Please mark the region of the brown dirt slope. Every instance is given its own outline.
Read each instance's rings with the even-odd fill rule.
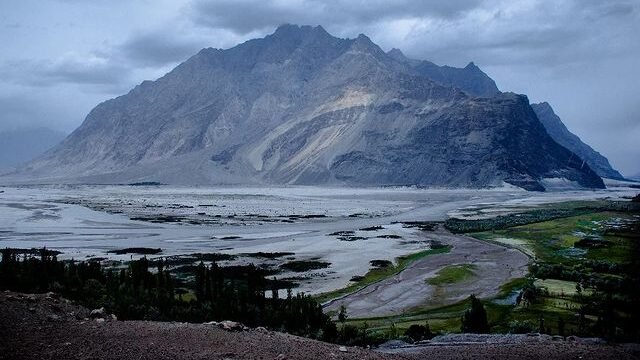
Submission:
[[[639,358],[638,347],[556,343],[533,347],[528,345],[501,345],[497,344],[430,346],[408,352],[385,354],[367,350],[349,347],[346,352],[341,352],[339,346],[280,333],[255,329],[244,331],[227,331],[211,325],[136,321],[116,321],[108,317],[103,321],[86,320],[90,312],[54,295],[31,295],[3,292],[0,296],[0,359],[221,359],[451,359],[475,359],[484,358],[507,359],[603,359],[614,358],[618,360]]]

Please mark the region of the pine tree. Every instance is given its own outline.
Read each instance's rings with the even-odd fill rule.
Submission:
[[[462,324],[461,328],[462,332],[467,333],[489,333],[489,328],[486,311],[481,301],[474,296],[476,295],[471,295],[469,299],[471,303],[471,307],[466,310],[461,320]]]

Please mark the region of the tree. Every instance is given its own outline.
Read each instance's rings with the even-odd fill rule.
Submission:
[[[481,301],[474,296],[476,295],[471,295],[469,298],[471,305],[465,312],[461,320],[462,324],[461,328],[462,332],[467,333],[489,333],[489,328],[486,311]]]
[[[339,310],[338,319],[341,323],[344,323],[347,319],[348,316],[347,315],[346,307],[343,305],[341,305]]]

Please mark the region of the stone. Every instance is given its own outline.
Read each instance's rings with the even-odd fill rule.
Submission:
[[[348,352],[347,348],[344,346],[340,346],[338,350],[341,352]]]
[[[238,322],[231,321],[227,320],[223,321],[218,324],[218,327],[224,330],[231,331],[241,331],[245,330],[245,326]]]
[[[98,318],[103,318],[107,315],[104,307],[100,307],[102,308],[92,310],[89,317],[93,319]]]

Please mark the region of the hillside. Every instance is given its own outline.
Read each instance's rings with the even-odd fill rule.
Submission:
[[[108,316],[91,319],[89,310],[75,305],[55,294],[29,295],[2,291],[0,295],[0,359],[200,359],[415,359],[434,358],[446,360],[477,358],[534,359],[635,359],[640,349],[637,344],[611,346],[574,339],[563,341],[544,336],[524,337],[516,341],[508,336],[495,336],[483,339],[476,339],[472,336],[463,336],[457,341],[455,336],[443,337],[438,343],[412,348],[386,349],[386,353],[353,347],[345,347],[258,328],[241,331],[229,331],[210,324],[195,324],[141,321],[117,321]]]

